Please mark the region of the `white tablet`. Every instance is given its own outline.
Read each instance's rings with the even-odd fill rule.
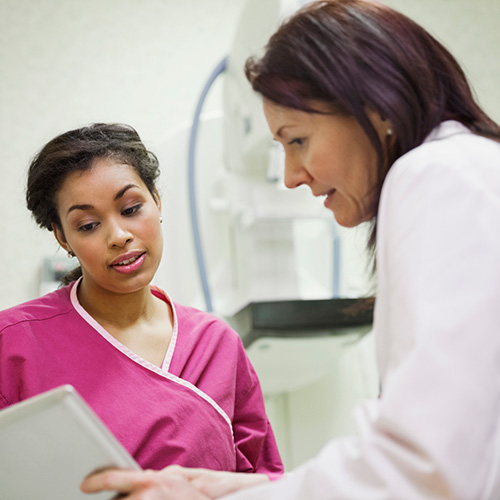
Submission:
[[[79,490],[79,486],[84,477],[94,470],[110,467],[141,469],[134,460],[91,409],[70,385],[65,385],[16,404],[0,411],[0,500],[77,500],[110,499],[114,497],[113,493],[102,493],[94,495],[85,495]]]

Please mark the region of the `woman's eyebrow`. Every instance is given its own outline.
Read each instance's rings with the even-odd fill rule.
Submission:
[[[283,139],[284,133],[287,129],[290,129],[297,128],[299,125],[292,123],[288,124],[285,124],[280,127],[277,131],[275,135]]]
[[[73,205],[68,209],[67,214],[74,210],[89,210],[94,208],[94,206],[90,204],[76,204],[74,205]],[[128,184],[117,192],[113,199],[116,201],[120,199],[128,190],[134,187],[138,187],[137,185],[133,184]]]
[[[76,204],[74,205],[73,205],[68,209],[67,214],[74,210],[88,210],[93,208],[93,205],[87,204]]]
[[[134,187],[138,187],[137,185],[133,184],[129,184],[127,185],[119,191],[117,193],[114,198],[115,201],[119,199],[124,195],[126,191]]]

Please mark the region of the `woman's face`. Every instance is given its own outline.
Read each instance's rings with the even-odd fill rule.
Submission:
[[[354,117],[331,114],[309,113],[278,105],[271,101],[264,99],[264,112],[269,126],[276,140],[283,145],[285,152],[285,184],[289,189],[304,184],[309,186],[314,196],[325,196],[324,206],[333,212],[336,220],[342,226],[353,227],[372,218],[375,214],[375,204],[378,182],[378,156],[367,135]],[[389,125],[374,112],[368,114],[380,137],[385,145]],[[313,102],[313,109],[328,111],[324,104]]]
[[[121,293],[131,293],[142,289],[150,283],[160,263],[163,245],[160,221],[160,200],[152,195],[134,168],[111,158],[98,158],[89,170],[69,174],[58,191],[55,200],[63,231],[54,225],[55,236],[66,251],[70,250],[78,257],[83,273],[83,281],[86,291]]]

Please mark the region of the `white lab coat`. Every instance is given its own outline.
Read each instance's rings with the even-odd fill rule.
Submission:
[[[422,145],[406,154],[393,165],[384,183],[379,210],[377,248],[378,282],[374,326],[383,393],[379,400],[361,404],[355,412],[360,437],[336,439],[328,442],[319,455],[294,471],[287,478],[228,496],[224,500],[399,500],[451,498],[477,500],[500,499],[500,144],[473,134],[457,122],[447,121],[434,130]]]

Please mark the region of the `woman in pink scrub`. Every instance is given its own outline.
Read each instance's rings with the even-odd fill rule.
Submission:
[[[170,464],[280,476],[283,469],[273,434],[266,415],[259,383],[238,335],[219,319],[201,311],[174,303],[163,290],[150,284],[162,258],[161,202],[155,183],[159,175],[158,158],[147,150],[134,128],[118,124],[95,124],[62,134],[48,143],[33,160],[29,168],[27,188],[27,204],[38,224],[52,232],[68,256],[77,258],[80,265],[68,279],[69,284],[42,297],[0,312],[0,409],[63,384],[73,385],[140,465],[146,469],[161,469]]]

